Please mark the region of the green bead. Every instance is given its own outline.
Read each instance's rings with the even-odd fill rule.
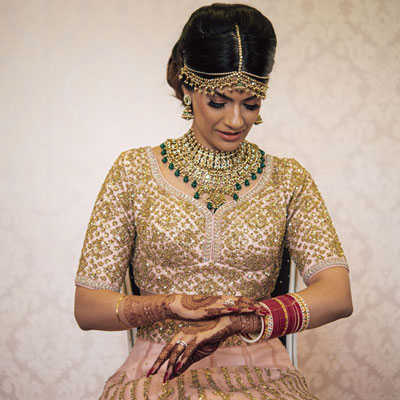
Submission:
[[[174,169],[174,164],[172,163],[170,163],[168,167],[171,171],[172,170]]]
[[[184,176],[183,180],[186,184],[189,180],[188,176]]]
[[[167,150],[165,149],[164,148],[161,152],[161,155],[166,155],[167,154]]]
[[[265,158],[263,157],[261,157],[260,161],[263,162],[265,162]]]
[[[258,179],[257,178],[257,175],[254,173],[251,174],[251,179],[254,180]]]
[[[263,169],[260,167],[257,169],[257,173],[261,174]]]
[[[168,160],[167,157],[164,157],[162,160],[163,163],[167,163]]]
[[[163,149],[166,147],[165,144],[166,143],[163,143],[159,146]]]
[[[236,193],[233,195],[233,198],[236,202],[239,198],[239,197]]]
[[[247,178],[244,182],[245,186],[249,186],[250,184],[249,180]]]
[[[197,186],[197,181],[193,180],[195,181],[192,181],[191,186],[194,188],[198,187]]]
[[[194,197],[195,199],[199,199],[200,198],[200,194],[197,192],[195,192]]]
[[[177,169],[174,174],[175,174],[175,176],[179,177],[180,175],[180,171]]]
[[[266,166],[264,162],[261,162],[260,167],[263,168]]]
[[[207,208],[210,210],[214,209],[213,208],[212,203],[208,202],[207,204]]]
[[[264,151],[260,149],[260,153],[263,155],[265,155],[265,152]]]
[[[237,190],[239,190],[243,187],[238,183],[237,182],[235,186]]]

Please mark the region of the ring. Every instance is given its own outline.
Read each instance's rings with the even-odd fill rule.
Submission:
[[[228,299],[226,300],[225,300],[223,304],[229,306],[234,305],[234,300],[232,299]]]
[[[180,344],[184,346],[186,349],[188,346],[188,344],[182,340],[178,340],[177,339],[176,344]]]

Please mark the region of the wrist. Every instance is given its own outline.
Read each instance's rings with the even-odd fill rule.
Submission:
[[[233,324],[234,334],[258,334],[262,330],[262,326],[261,317],[253,314],[235,314],[230,316],[234,323]]]

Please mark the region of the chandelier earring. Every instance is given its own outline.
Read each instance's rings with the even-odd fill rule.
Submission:
[[[257,125],[262,124],[263,122],[262,118],[260,114],[258,114],[257,118],[254,124]]]
[[[185,104],[185,108],[184,109],[181,117],[186,120],[190,120],[194,118],[193,112],[191,107],[192,101],[190,96],[191,95],[185,94],[183,98],[183,103]]]

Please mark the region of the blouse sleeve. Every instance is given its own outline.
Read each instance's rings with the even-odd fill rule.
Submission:
[[[82,250],[75,282],[78,285],[93,289],[106,289],[120,292],[133,249],[135,232],[133,208],[133,194],[132,185],[128,183],[126,169],[130,161],[125,158],[126,153],[122,153],[115,162],[108,174],[102,186],[93,209],[87,230]]]
[[[339,240],[332,222],[320,193],[315,183],[309,173],[296,160],[292,160],[290,184],[290,194],[287,213],[286,244],[293,259],[306,285],[308,285],[310,278],[319,272],[329,267],[340,266],[348,269],[348,265]]]

